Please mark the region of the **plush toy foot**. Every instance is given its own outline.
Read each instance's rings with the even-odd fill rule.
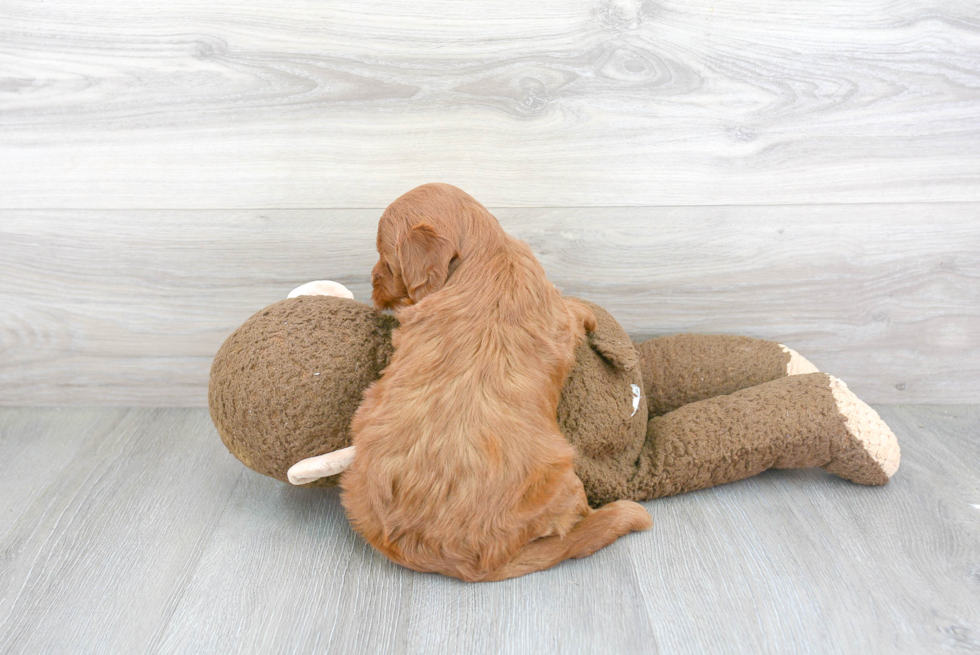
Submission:
[[[819,372],[819,369],[813,364],[794,350],[782,344],[778,344],[782,351],[789,355],[789,359],[786,363],[786,375],[790,376],[795,375],[799,375]]]
[[[838,476],[858,484],[877,485],[885,484],[898,470],[900,459],[900,449],[895,435],[879,416],[876,411],[862,401],[849,390],[844,382],[829,375],[831,390],[839,412],[844,419],[849,439],[831,461],[822,468]]]
[[[900,453],[895,436],[874,410],[857,398],[840,380],[820,372],[788,376],[729,394],[691,403],[649,421],[646,439],[629,486],[628,498],[641,500],[701,489],[746,478],[771,468],[784,469],[819,467],[852,482],[869,485],[884,485],[898,468]]]

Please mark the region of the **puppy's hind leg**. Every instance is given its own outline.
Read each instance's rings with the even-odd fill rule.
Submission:
[[[492,581],[502,580],[549,568],[567,559],[586,557],[631,532],[649,529],[652,525],[652,519],[643,506],[633,501],[621,500],[606,505],[596,510],[589,510],[589,514],[579,522],[564,536],[557,535],[540,538],[525,545],[511,561],[487,575],[483,580]]]

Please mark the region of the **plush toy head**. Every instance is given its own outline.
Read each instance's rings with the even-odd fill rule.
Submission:
[[[391,333],[398,320],[350,299],[326,296],[302,296],[275,303],[252,316],[225,341],[213,362],[208,396],[212,419],[227,448],[250,469],[287,482],[287,470],[298,461],[351,446],[350,422],[368,385],[379,377],[392,354]],[[648,410],[642,391],[638,356],[632,342],[616,321],[604,309],[592,304],[598,326],[576,350],[577,361],[568,378],[558,408],[559,428],[579,452],[576,468],[591,503],[597,505],[625,496],[626,484],[645,438]],[[315,481],[308,486],[334,486],[340,477],[336,475]]]
[[[642,393],[643,386],[639,357],[633,344],[623,329],[607,311],[592,303],[586,303],[593,309],[596,319],[596,328],[576,350],[576,362],[564,386],[558,408],[558,422],[560,430],[577,451],[576,472],[583,483],[590,504],[596,507],[627,496],[627,485],[635,470],[635,464],[644,443],[648,418],[648,404]]]
[[[378,313],[368,306],[345,298],[316,295],[295,297],[274,304],[256,313],[227,338],[213,361],[209,387],[209,403],[212,420],[228,450],[251,469],[286,482],[289,467],[303,459],[351,446],[350,422],[364,391],[386,366],[392,353],[391,332],[397,325],[396,318]],[[337,475],[313,483],[308,486],[329,486],[337,483]]]

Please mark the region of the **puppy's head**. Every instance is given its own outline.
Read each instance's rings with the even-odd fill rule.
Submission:
[[[441,289],[447,280],[451,263],[457,256],[457,250],[450,240],[438,232],[429,221],[421,220],[402,230],[393,238],[382,239],[380,232],[378,242],[379,260],[372,272],[372,298],[376,306],[381,309],[404,307],[420,302],[424,297]]]
[[[445,285],[454,261],[460,256],[459,247],[467,208],[459,201],[470,196],[455,187],[441,184],[430,184],[418,187],[400,197],[385,210],[379,222],[377,245],[379,260],[372,272],[372,297],[376,306],[381,309],[405,307],[419,302]]]
[[[415,188],[399,198],[386,209],[379,222],[377,245],[380,258],[373,271],[373,300],[378,308],[398,308],[414,304],[443,287],[457,266],[467,262],[475,263],[495,249],[506,237],[498,222],[481,204],[459,188],[446,184],[427,184]]]

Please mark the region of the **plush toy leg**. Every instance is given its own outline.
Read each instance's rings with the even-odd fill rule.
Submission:
[[[741,336],[680,334],[653,339],[636,345],[650,416],[660,416],[692,402],[726,394],[791,375],[817,372],[817,368],[797,353],[779,343]]]
[[[783,378],[733,393],[689,404],[667,414],[650,420],[646,440],[630,488],[629,499],[642,500],[700,489],[749,477],[771,468],[792,468],[821,467],[841,477],[859,484],[878,485],[886,483],[898,468],[900,453],[895,436],[873,409],[861,401],[839,380],[822,372]]]

